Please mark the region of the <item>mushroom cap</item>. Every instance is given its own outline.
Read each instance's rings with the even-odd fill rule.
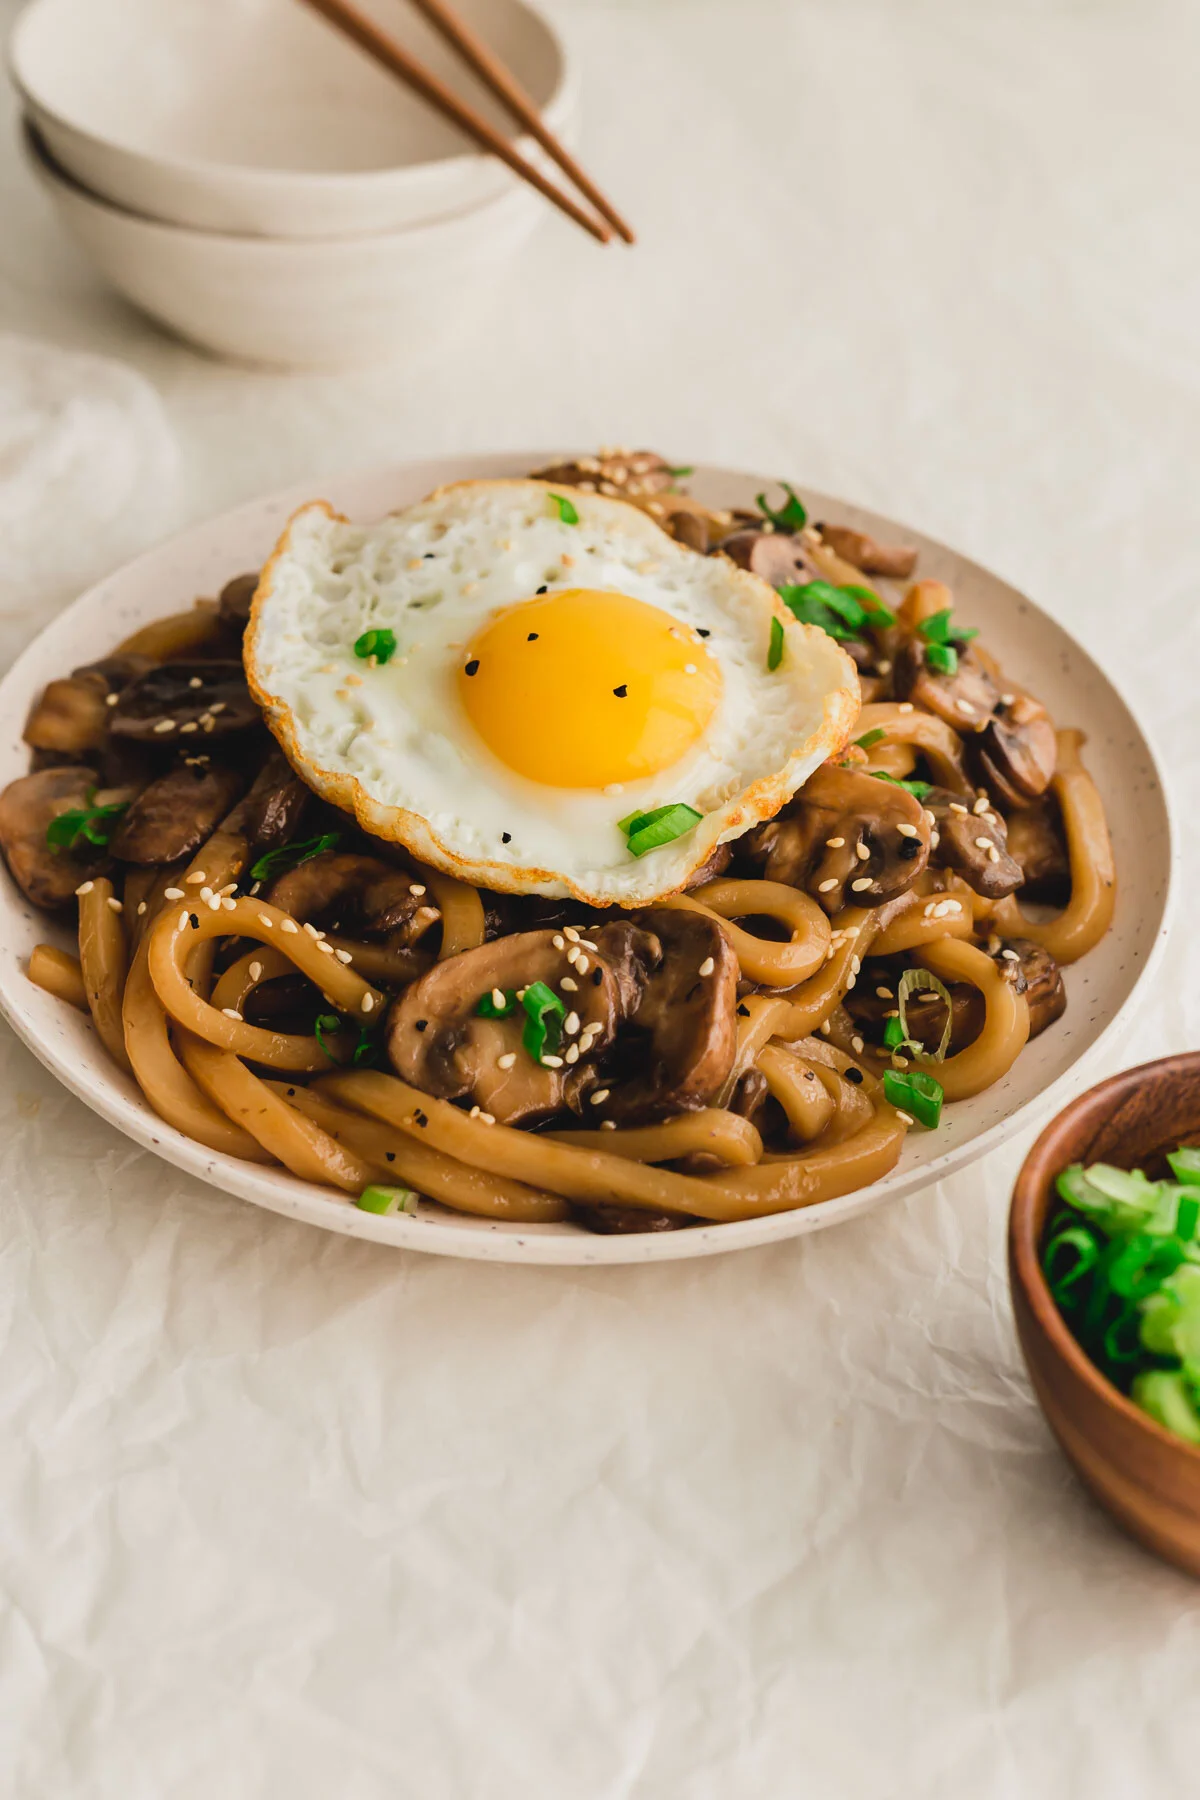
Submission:
[[[222,738],[260,723],[258,710],[249,692],[242,667],[238,662],[213,660],[168,663],[153,667],[127,685],[121,692],[117,704],[109,710],[109,728],[113,735],[165,747],[188,742],[188,735],[194,732],[197,738]]]
[[[1005,821],[990,807],[980,814],[949,789],[934,787],[923,797],[923,806],[934,815],[939,836],[938,846],[931,859],[939,866],[950,868],[961,874],[977,894],[990,899],[1000,899],[1022,885],[1023,875],[1021,868],[1008,851]]]
[[[86,808],[96,785],[96,771],[83,765],[49,768],[11,782],[0,794],[0,850],[15,881],[32,905],[51,911],[71,904],[77,885],[108,864],[107,852],[97,847],[81,846],[79,852],[53,848],[47,841],[47,828],[54,818],[67,811]]]
[[[131,803],[110,842],[111,853],[122,861],[139,865],[166,865],[191,855],[217,826],[244,788],[243,778],[233,768],[180,762],[144,788]]]
[[[848,905],[875,907],[906,893],[927,864],[930,848],[930,823],[920,802],[906,788],[857,768],[827,763],[813,775],[778,818],[754,832],[746,845],[751,856],[763,858],[765,878],[805,889],[831,916]]]

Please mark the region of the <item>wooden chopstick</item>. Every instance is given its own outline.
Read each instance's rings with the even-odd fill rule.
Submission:
[[[511,71],[477,35],[446,0],[411,0],[413,4],[463,57],[492,92],[535,139],[625,242],[633,244],[636,238],[630,227],[566,149],[547,128],[532,102]]]
[[[349,0],[303,0],[307,4],[451,120],[468,136],[497,157],[602,244],[609,241],[612,234],[605,224],[593,218],[530,163],[472,107],[458,97],[438,77],[381,30]]]

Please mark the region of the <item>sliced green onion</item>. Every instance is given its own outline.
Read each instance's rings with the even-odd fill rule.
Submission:
[[[944,1089],[932,1076],[920,1071],[901,1072],[890,1069],[884,1072],[883,1083],[885,1097],[891,1105],[906,1112],[919,1123],[929,1129],[935,1129],[939,1123],[944,1099]]]
[[[1168,1153],[1167,1160],[1177,1180],[1184,1184],[1200,1182],[1200,1148],[1192,1146],[1183,1146],[1173,1152]]]
[[[418,1196],[413,1190],[403,1187],[389,1187],[373,1184],[366,1187],[354,1202],[360,1210],[382,1216],[393,1216],[399,1214],[415,1214],[418,1209]]]
[[[319,1015],[314,1022],[314,1033],[319,1047],[324,1055],[331,1061],[338,1060],[326,1042],[326,1034],[338,1032],[341,1028],[342,1022],[337,1015]]]
[[[895,614],[885,606],[874,591],[866,587],[852,584],[842,584],[838,590],[841,594],[857,600],[863,608],[866,623],[877,629],[884,629],[895,624]]]
[[[889,782],[903,789],[920,800],[924,800],[932,790],[933,784],[917,780],[902,780],[879,770],[869,771],[873,778]]]
[[[865,750],[869,749],[886,736],[885,728],[874,728],[864,734],[854,741],[855,746]]]
[[[694,472],[694,466],[680,466],[668,468],[667,473],[671,476],[673,480],[683,479],[691,476]]]
[[[1132,1399],[1141,1409],[1170,1432],[1193,1444],[1200,1444],[1200,1418],[1182,1374],[1176,1371],[1152,1370],[1136,1375],[1132,1387]]]
[[[781,620],[773,615],[770,625],[770,640],[767,659],[767,669],[772,672],[778,668],[782,660],[784,649],[784,630]]]
[[[1185,1362],[1193,1362],[1200,1357],[1200,1269],[1187,1262],[1174,1270],[1156,1292],[1144,1298],[1142,1310],[1142,1340],[1147,1350],[1159,1355],[1176,1357]]]
[[[355,656],[361,659],[374,658],[379,665],[386,664],[395,653],[397,646],[397,639],[394,632],[387,628],[372,628],[361,634],[354,644],[353,648]]]
[[[355,1067],[371,1067],[377,1061],[381,1047],[379,1037],[366,1026],[360,1023],[358,1040],[351,1056],[351,1064]]]
[[[932,643],[925,649],[925,660],[928,666],[941,675],[952,676],[958,672],[958,655],[956,649],[951,645]]]
[[[932,1051],[926,1049],[922,1052],[926,1059],[935,1062],[944,1060],[952,1032],[952,999],[948,988],[931,972],[921,968],[905,970],[900,979],[897,992],[899,1019],[905,1039],[915,1039],[915,1034],[908,1021],[906,1009],[910,997],[916,990],[934,992],[944,1003],[946,1014],[941,1039],[937,1049]]]
[[[80,840],[99,848],[107,847],[118,820],[127,810],[128,803],[118,803],[97,807],[90,805],[96,790],[92,788],[87,790],[85,797],[88,803],[85,807],[65,811],[55,816],[47,826],[45,836],[47,845],[55,851],[72,851]]]
[[[332,832],[307,840],[293,842],[266,853],[253,864],[250,871],[252,880],[259,881],[270,880],[304,862],[335,848],[340,841],[340,833]]]
[[[510,1017],[517,1004],[515,989],[503,991],[494,988],[481,997],[475,1009],[477,1016],[493,1019]],[[498,1003],[495,995],[502,991],[502,1001]]]
[[[780,596],[799,622],[816,626],[838,641],[848,641],[856,635],[845,623],[843,619],[816,590],[826,589],[831,593],[837,592],[829,583],[814,582],[805,584],[785,584],[778,589]]]
[[[555,1052],[561,1040],[563,1021],[566,1015],[566,1007],[561,998],[543,982],[535,981],[525,989],[522,1002],[527,1018],[522,1037],[523,1047],[535,1062],[540,1062],[546,1052]]]
[[[572,501],[567,496],[552,492],[549,497],[557,508],[560,521],[568,525],[577,525],[579,521],[579,513]]]
[[[1113,1292],[1122,1298],[1134,1301],[1144,1300],[1161,1287],[1166,1278],[1176,1270],[1184,1259],[1184,1246],[1174,1237],[1156,1237],[1146,1233],[1135,1233],[1124,1241],[1108,1270],[1109,1284]]]
[[[956,644],[967,644],[978,635],[978,628],[959,628],[952,624],[951,609],[947,608],[932,615],[918,626],[919,633],[929,645],[950,646]]]
[[[674,803],[647,813],[631,815],[619,825],[627,834],[628,849],[633,857],[640,857],[690,831],[701,821],[704,815],[685,803]]]
[[[1200,1221],[1200,1191],[1192,1189],[1183,1189],[1178,1197],[1174,1231],[1183,1244],[1191,1244],[1196,1236],[1197,1226]]]
[[[885,1023],[883,1043],[885,1047],[893,1050],[898,1049],[905,1041],[905,1034],[899,1018],[894,1016],[887,1019]]]
[[[1043,1268],[1053,1297],[1060,1306],[1073,1287],[1093,1270],[1101,1254],[1100,1247],[1093,1233],[1084,1226],[1071,1226],[1056,1233],[1047,1243],[1043,1256]],[[1071,1258],[1065,1268],[1060,1266],[1067,1253]]]
[[[768,504],[765,494],[758,494],[757,501],[760,512],[781,531],[799,532],[807,524],[807,511],[789,483],[780,480],[780,485],[788,497],[782,509],[774,509]]]

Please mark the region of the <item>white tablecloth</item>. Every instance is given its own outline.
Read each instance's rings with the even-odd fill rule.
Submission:
[[[1122,1800],[1197,1791],[1200,1593],[1118,1537],[1071,1479],[1032,1401],[1014,1341],[1002,1255],[1007,1192],[1024,1140],[951,1182],[836,1232],[729,1259],[610,1271],[526,1270],[405,1257],[291,1225],[180,1177],[78,1106],[4,1031],[0,1052],[0,1794],[22,1800],[775,1800]],[[123,359],[157,388],[180,457],[177,482],[147,477],[60,520],[73,555],[28,543],[21,571],[0,563],[0,631],[7,654],[116,553],[270,486],[401,456],[532,444],[651,443],[674,455],[773,470],[906,517],[995,566],[1056,611],[1119,679],[1172,765],[1183,826],[1176,952],[1110,1067],[1197,1043],[1200,1003],[1191,919],[1200,863],[1186,825],[1200,796],[1195,487],[1200,445],[1197,10],[1185,0],[995,0],[564,0],[556,7],[584,63],[586,159],[640,225],[638,250],[601,252],[552,219],[495,294],[488,328],[437,364],[287,379],[213,365],[157,334],[101,287],[57,229],[6,142],[0,166],[0,328]],[[161,442],[144,392],[129,429]]]

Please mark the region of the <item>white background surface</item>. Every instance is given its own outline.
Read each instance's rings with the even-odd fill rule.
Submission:
[[[1119,1539],[1078,1491],[1034,1408],[1014,1344],[1002,1255],[1007,1192],[1022,1142],[976,1171],[835,1233],[711,1263],[602,1271],[525,1270],[405,1258],[287,1224],[190,1182],[132,1147],[74,1102],[5,1034],[0,1052],[0,1793],[18,1800],[510,1800],[1053,1800],[1192,1793],[1200,1745],[1200,1592]],[[1200,865],[1185,828],[1198,800],[1195,490],[1200,431],[1197,61],[1200,14],[1184,0],[909,0],[562,0],[556,9],[584,62],[585,155],[643,232],[637,252],[600,251],[552,220],[494,296],[490,328],[435,365],[299,380],[220,368],[165,340],[102,290],[57,233],[5,140],[0,168],[0,327],[123,358],[159,390],[180,451],[173,501],[153,479],[101,530],[92,517],[0,573],[0,647],[10,655],[114,550],[277,484],[394,457],[535,443],[649,442],[678,457],[773,469],[909,518],[1027,586],[1116,673],[1174,769],[1183,833],[1177,954],[1113,1066],[1198,1043],[1197,956],[1187,934]]]

